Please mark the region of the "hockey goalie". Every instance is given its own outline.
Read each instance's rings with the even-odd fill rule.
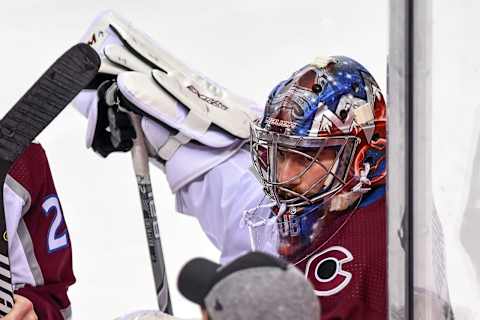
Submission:
[[[82,40],[90,43],[102,57],[101,74],[89,90],[85,90],[76,100],[77,109],[88,118],[87,145],[106,158],[112,151],[130,151],[135,133],[128,117],[129,111],[141,115],[141,129],[146,138],[151,162],[164,172],[176,200],[176,210],[197,218],[206,234],[221,252],[221,263],[226,264],[250,250],[264,251],[282,258],[295,265],[310,281],[321,304],[321,319],[387,319],[386,236],[386,104],[381,90],[368,70],[354,59],[342,55],[314,59],[295,71],[285,69],[286,77],[273,88],[264,106],[239,96],[190,68],[165,51],[152,40],[116,14],[107,12],[97,18]]]
[[[226,263],[253,248],[279,255],[297,266],[310,280],[322,307],[322,319],[387,319],[386,288],[385,154],[386,142],[385,128],[386,114],[384,98],[372,75],[361,64],[350,58],[338,56],[317,59],[296,71],[272,89],[265,108],[236,95],[189,68],[159,47],[149,38],[114,13],[107,13],[96,19],[84,38],[102,55],[101,76],[96,87],[82,93],[77,99],[76,107],[88,118],[87,144],[104,157],[113,151],[128,151],[134,135],[123,112],[127,110],[142,115],[142,126],[152,161],[165,172],[169,184],[176,197],[177,211],[195,216],[211,240],[222,252],[221,262]],[[250,170],[253,164],[256,175]]]

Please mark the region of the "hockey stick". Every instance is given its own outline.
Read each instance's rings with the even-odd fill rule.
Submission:
[[[97,72],[100,65],[100,59],[97,53],[86,44],[77,44],[61,56],[8,112],[0,121],[0,181],[3,186],[7,175],[13,163],[40,133],[73,99],[78,93],[92,81]],[[3,201],[3,187],[0,195],[0,234],[2,238],[0,242],[0,316],[4,316],[11,311],[14,304],[8,253],[8,241],[6,227],[6,220]]]
[[[173,314],[171,301],[166,274],[166,271],[156,214],[155,206],[150,178],[148,153],[146,148],[145,139],[140,122],[140,117],[136,114],[130,112],[132,123],[135,129],[136,135],[131,153],[134,171],[136,176],[145,225],[146,233],[150,256],[156,291],[158,304],[160,311],[171,315]]]

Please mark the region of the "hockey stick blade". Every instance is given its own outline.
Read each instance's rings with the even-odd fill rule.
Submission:
[[[41,132],[44,128],[50,124],[54,119],[94,78],[100,65],[100,59],[95,50],[85,44],[77,44],[62,55],[8,112],[0,121],[0,181],[2,186],[11,167],[14,162]],[[14,303],[8,254],[8,241],[6,229],[6,220],[3,202],[3,192],[0,192],[0,212],[0,316],[6,315],[11,309]]]

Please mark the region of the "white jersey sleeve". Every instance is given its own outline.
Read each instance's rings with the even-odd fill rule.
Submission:
[[[4,187],[4,205],[7,213],[6,218],[7,230],[9,241],[9,254],[12,278],[12,282],[15,288],[19,284],[29,284],[33,286],[35,285],[37,281],[34,270],[37,268],[31,266],[31,260],[35,263],[36,259],[29,259],[29,256],[26,254],[20,239],[21,230],[19,230],[23,217],[30,204],[30,194],[15,180],[8,175]]]
[[[261,185],[250,170],[251,162],[250,152],[241,148],[236,154],[179,190],[176,194],[176,207],[178,211],[196,217],[204,231],[212,242],[221,252],[220,263],[227,263],[238,256],[251,250],[250,240],[248,227],[242,225],[242,216],[244,211],[256,207],[261,204],[270,201],[265,196]]]

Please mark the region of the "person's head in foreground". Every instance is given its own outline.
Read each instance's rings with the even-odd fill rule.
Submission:
[[[279,83],[270,94],[263,117],[253,123],[251,129],[251,146],[253,162],[268,196],[275,201],[279,232],[278,239],[268,241],[278,241],[278,253],[292,262],[297,262],[318,246],[319,237],[329,222],[339,216],[352,213],[359,207],[372,200],[385,184],[386,170],[385,160],[386,140],[386,108],[384,98],[374,78],[361,64],[350,58],[341,55],[319,59],[298,70],[289,78]]]
[[[284,261],[260,252],[252,252],[238,258],[230,263],[223,266],[202,258],[193,259],[182,268],[178,280],[179,291],[189,300],[197,304],[202,308],[203,320],[317,320],[320,313],[320,305],[311,285],[302,273],[292,265]]]

